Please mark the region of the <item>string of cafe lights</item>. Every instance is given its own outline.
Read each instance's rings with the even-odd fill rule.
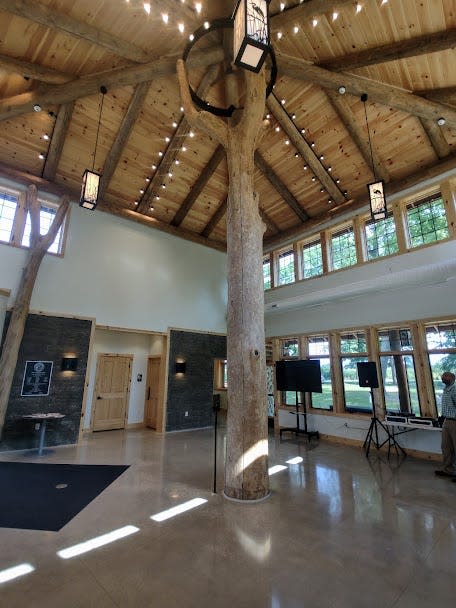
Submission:
[[[316,157],[321,162],[322,166],[330,175],[335,184],[340,185],[340,179],[332,176],[332,166],[330,165],[326,166],[323,164],[324,154],[319,154],[316,150],[316,145],[314,141],[309,141],[306,137],[306,128],[301,128],[296,124],[297,116],[295,112],[290,113],[286,108],[286,101],[283,97],[280,101],[281,106],[296,129],[307,144],[313,151]],[[274,128],[275,132],[280,133],[283,129],[277,124]],[[286,146],[292,145],[288,137],[283,141]],[[265,117],[265,121],[271,121],[271,114],[267,113]],[[306,162],[303,166],[303,171],[308,171],[309,167]],[[296,150],[294,154],[295,158],[298,158],[302,155]],[[313,174],[310,181],[316,182],[318,178]],[[326,190],[320,182],[321,187],[320,192],[322,193]],[[345,190],[341,192],[346,197],[349,191]],[[327,203],[332,204],[333,200],[329,198]]]
[[[126,4],[132,6],[142,5],[142,7],[147,16],[153,16],[153,11],[151,2],[147,1],[139,0],[125,0]],[[180,4],[187,5],[191,8],[192,6],[196,14],[197,15],[201,15],[203,8],[203,2],[188,2],[185,0],[180,0]],[[166,26],[171,24],[170,14],[168,12],[162,11],[160,15],[162,21]],[[181,20],[177,22],[177,27],[180,33],[183,34],[185,33],[185,22]]]

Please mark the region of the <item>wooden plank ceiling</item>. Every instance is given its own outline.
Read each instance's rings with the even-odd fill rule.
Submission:
[[[192,133],[182,114],[174,65],[194,31],[206,21],[231,15],[233,0],[163,0],[152,2],[148,16],[141,2],[118,0],[0,0],[0,174],[33,179],[45,189],[79,193],[82,171],[93,166],[103,174],[101,209],[222,250],[226,244],[225,215],[227,191],[227,169],[223,151],[202,133]],[[272,42],[277,56],[278,80],[265,110],[265,131],[256,158],[256,182],[262,215],[266,224],[265,245],[277,244],[325,217],[366,204],[366,184],[373,176],[361,93],[368,93],[366,108],[371,132],[376,176],[384,178],[391,193],[405,183],[456,166],[456,13],[453,0],[306,0],[271,1]],[[212,33],[196,44],[191,53],[190,82],[205,100],[225,106],[226,61],[222,36]],[[106,87],[96,159],[94,153],[102,85]],[[242,88],[242,74],[236,73]]]

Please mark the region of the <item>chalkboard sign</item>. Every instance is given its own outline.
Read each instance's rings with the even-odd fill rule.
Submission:
[[[38,396],[45,396],[49,395],[50,384],[53,365],[53,361],[26,361],[22,387],[21,396],[29,396],[33,397]]]

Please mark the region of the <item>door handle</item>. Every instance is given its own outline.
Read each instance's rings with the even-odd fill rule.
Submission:
[[[97,400],[99,400],[103,398],[101,396],[97,396]]]
[[[150,385],[148,388],[148,393],[147,400],[151,399],[150,398]]]

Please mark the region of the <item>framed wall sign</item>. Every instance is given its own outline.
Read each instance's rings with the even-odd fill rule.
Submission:
[[[26,361],[22,386],[21,396],[29,396],[33,397],[40,396],[45,396],[49,395],[50,384],[53,366],[53,361]]]

